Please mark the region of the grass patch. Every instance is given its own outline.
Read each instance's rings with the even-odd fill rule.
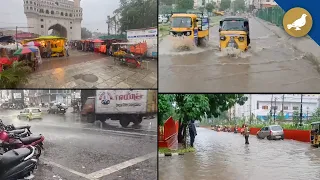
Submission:
[[[189,147],[187,148],[175,150],[171,150],[167,148],[159,148],[158,152],[162,154],[169,153],[182,153],[182,154],[190,152],[195,152],[195,148],[191,147]]]

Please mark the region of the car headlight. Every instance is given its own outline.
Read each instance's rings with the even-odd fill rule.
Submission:
[[[187,32],[186,35],[189,36],[192,34],[189,32]]]
[[[241,42],[245,41],[244,40],[244,37],[240,37],[237,39]]]
[[[226,39],[226,37],[224,36],[220,36],[220,40],[225,41]]]

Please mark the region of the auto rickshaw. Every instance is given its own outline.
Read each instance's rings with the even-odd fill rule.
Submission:
[[[249,22],[247,18],[237,17],[226,17],[220,21],[219,33],[220,37],[219,39],[220,43],[220,50],[222,50],[226,48],[238,49],[242,51],[247,51],[250,43],[249,30]]]
[[[313,122],[312,124],[311,122],[312,130],[310,132],[310,140],[311,144],[313,147],[317,147],[318,149],[320,142],[320,122]]]
[[[138,43],[133,43],[128,42],[124,43],[114,43],[112,44],[112,48],[114,52],[112,53],[114,57],[114,62],[119,61],[124,64],[132,64],[136,66],[134,67],[140,68],[142,63],[142,59],[146,56],[147,50],[147,44],[146,42]]]
[[[185,13],[177,12],[172,12],[171,20],[170,35],[175,37],[179,36],[180,37],[184,37],[189,38],[193,41],[196,46],[199,46],[206,43],[204,42],[209,39],[209,17],[203,13],[189,12],[183,12]]]

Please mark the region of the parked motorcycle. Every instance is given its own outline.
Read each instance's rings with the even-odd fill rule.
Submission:
[[[26,130],[29,136],[30,135],[32,134],[30,130],[31,126],[27,125],[23,126],[14,126],[13,124],[11,125],[5,125],[0,118],[0,126],[5,127],[3,128],[7,131],[22,130]]]
[[[0,156],[0,179],[3,180],[8,180],[27,179],[31,179],[34,177],[33,174],[34,170],[37,168],[37,164],[38,160],[33,158],[33,157],[35,153],[35,148],[31,146],[30,147],[11,150],[1,155]],[[3,143],[0,139],[1,144]]]
[[[0,129],[0,140],[4,142],[6,142],[3,146],[3,150],[6,152],[10,150],[15,149],[33,146],[35,147],[37,152],[35,154],[36,158],[38,158],[41,156],[41,152],[43,148],[44,150],[43,146],[44,136],[40,134],[41,135],[35,135],[24,137],[19,136],[19,134],[9,133],[6,131],[5,130],[3,126],[1,126]]]

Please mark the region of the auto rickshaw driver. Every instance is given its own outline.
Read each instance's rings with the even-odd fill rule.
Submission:
[[[250,42],[249,31],[249,23],[248,19],[240,17],[226,17],[220,21],[220,26],[219,30],[220,38],[220,50],[222,50],[226,48],[229,48],[238,49],[242,51],[246,51],[249,47]]]

